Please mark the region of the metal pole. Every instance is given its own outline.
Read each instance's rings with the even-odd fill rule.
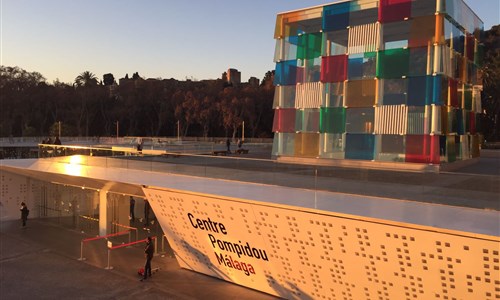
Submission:
[[[177,139],[179,142],[180,138],[180,122],[178,119],[177,124]]]
[[[119,134],[119,121],[117,121],[116,124],[116,137],[118,140]]]
[[[242,125],[242,141],[244,141],[244,137],[245,127],[245,123],[243,120]]]
[[[84,261],[85,259],[83,256],[83,241],[81,241],[81,255],[79,259],[78,260],[80,261]]]
[[[111,251],[108,247],[108,252],[107,267],[104,269],[109,270],[113,269],[114,268],[110,266],[110,255]]]
[[[61,135],[61,121],[58,121],[58,136],[60,139]]]

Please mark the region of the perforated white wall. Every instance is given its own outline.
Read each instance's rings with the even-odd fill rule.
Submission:
[[[186,193],[145,188],[144,191],[182,267],[288,299],[451,299],[500,299],[499,238],[413,225],[319,211],[302,211],[298,208]]]

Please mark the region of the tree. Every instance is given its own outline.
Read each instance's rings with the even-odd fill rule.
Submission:
[[[97,86],[98,84],[98,80],[95,74],[92,73],[88,71],[85,71],[79,75],[75,78],[75,85],[78,87],[82,87]]]
[[[113,74],[109,73],[103,75],[103,81],[104,85],[109,86],[114,84],[115,82],[115,80]]]
[[[483,41],[485,48],[485,54],[483,70],[483,82],[482,107],[485,114],[482,119],[482,131],[487,141],[500,141],[500,57],[500,25],[496,25],[489,30],[485,32]]]

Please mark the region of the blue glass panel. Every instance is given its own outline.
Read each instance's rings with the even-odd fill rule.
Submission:
[[[346,134],[346,146],[345,159],[374,160],[374,155],[375,135],[369,134]]]
[[[349,16],[350,4],[348,1],[343,3],[335,4],[324,7],[323,13],[322,26],[323,31],[330,31],[334,30],[345,29],[349,24]]]
[[[297,69],[298,69],[296,60],[291,60],[287,61],[284,61],[276,63],[276,68],[274,81],[274,85],[294,85],[296,84],[297,74]]]
[[[408,85],[408,91],[407,106],[423,106],[427,105],[431,103],[433,88],[433,83],[432,76],[420,76],[416,77],[410,77]]]

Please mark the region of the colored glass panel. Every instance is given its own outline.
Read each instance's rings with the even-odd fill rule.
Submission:
[[[436,28],[435,15],[430,15],[428,16],[418,17],[413,19],[411,22],[411,26],[409,32],[409,36],[408,47],[420,47],[434,44],[435,40],[435,34]]]
[[[320,152],[319,154],[321,158],[345,159],[345,134],[320,134]]]
[[[394,162],[404,161],[404,157],[405,153],[404,136],[400,135],[389,135],[383,134],[385,135],[377,135],[375,140],[378,140],[380,144],[379,149],[377,154],[376,152],[376,160],[381,161],[396,161]]]
[[[346,84],[346,92],[345,105],[348,107],[371,107],[375,104],[376,86],[376,80],[370,79],[365,80],[358,80],[348,81]]]
[[[349,20],[350,2],[345,2],[343,3],[333,4],[324,7],[323,11],[322,28],[323,31],[331,31],[348,28],[346,27],[349,26]]]
[[[376,52],[367,52],[369,53],[357,54],[353,54],[349,55],[348,64],[348,69],[347,73],[348,75],[348,79],[358,79],[375,78],[376,74]]]
[[[375,139],[375,135],[371,134],[347,134],[346,136],[345,159],[369,160],[373,160],[374,158]]]
[[[293,60],[291,61],[286,61],[278,62],[276,65],[274,81],[274,85],[295,85],[297,81],[297,71],[298,73],[297,61]]]
[[[347,55],[340,55],[336,56],[332,56],[322,57],[321,70],[321,82],[341,82],[347,79]]]
[[[377,70],[376,74],[378,78],[400,78],[408,75],[409,69],[409,49],[391,49],[389,50],[379,51],[377,61]]]
[[[380,0],[379,11],[379,21],[382,23],[386,23],[390,22],[401,21],[407,19],[411,16],[411,4],[412,0]]]
[[[325,92],[324,90],[325,102],[325,106],[330,107],[340,107],[344,105],[344,87],[345,83],[343,82],[339,82],[341,83],[328,83],[324,84]]]
[[[408,109],[407,134],[417,134],[415,135],[429,134],[431,127],[431,111],[430,106],[409,106]]]
[[[320,109],[320,127],[319,129],[321,133],[345,133],[346,113],[346,109],[342,107],[324,107]]]
[[[470,134],[475,134],[477,133],[476,126],[476,113],[472,112],[468,112],[469,123],[470,125],[469,130]]]
[[[426,105],[432,104],[439,105],[443,105],[447,102],[448,96],[448,81],[445,77],[440,75],[437,75],[432,77],[432,98],[426,100],[429,100],[427,101],[426,101]]]
[[[322,39],[323,35],[320,31],[315,33],[303,34],[298,37],[297,58],[300,59],[313,59],[321,56],[322,44]]]
[[[374,108],[346,108],[346,123],[345,128],[347,133],[373,133],[374,127],[374,116],[375,112]]]
[[[450,106],[457,107],[459,106],[458,95],[458,83],[457,81],[453,79],[449,79],[448,85],[449,89],[449,100],[448,105]]]
[[[456,116],[455,116],[457,124],[456,127],[456,132],[458,135],[462,135],[465,134],[465,122],[463,112],[463,110],[459,108],[460,109],[456,109],[455,112]]]
[[[456,161],[457,157],[456,144],[455,136],[453,135],[446,137],[446,161],[448,162],[452,162]]]
[[[485,48],[483,44],[477,44],[476,42],[476,46],[474,58],[474,62],[476,66],[481,67],[483,66]]]
[[[321,7],[316,7],[308,9],[281,14],[280,13],[277,17],[274,38],[282,38],[286,36],[297,36],[300,34],[315,32],[320,32],[321,28],[321,23],[323,8]]]
[[[472,85],[464,84],[463,87],[463,109],[471,111],[472,109]]]
[[[412,106],[424,106],[430,104],[431,102],[433,90],[433,80],[432,76],[421,76],[417,77],[410,77],[408,81],[409,81],[408,86],[408,94],[407,105]]]
[[[274,58],[274,62],[277,62],[285,60],[293,60],[297,59],[297,49],[298,37],[296,36],[292,36],[290,37],[286,37],[282,39],[277,39],[276,42],[275,53]]]
[[[296,110],[292,108],[284,108],[280,109],[276,109],[274,112],[273,127],[273,132],[295,132]]]
[[[406,150],[405,157],[405,162],[421,163],[440,164],[440,157],[439,136],[435,135],[406,135],[405,150]]]
[[[383,88],[382,101],[381,101],[383,105],[402,105],[407,104],[408,88],[408,79],[382,79]]]
[[[296,156],[301,157],[317,157],[319,154],[319,133],[297,133],[295,137],[295,147],[294,151]]]

